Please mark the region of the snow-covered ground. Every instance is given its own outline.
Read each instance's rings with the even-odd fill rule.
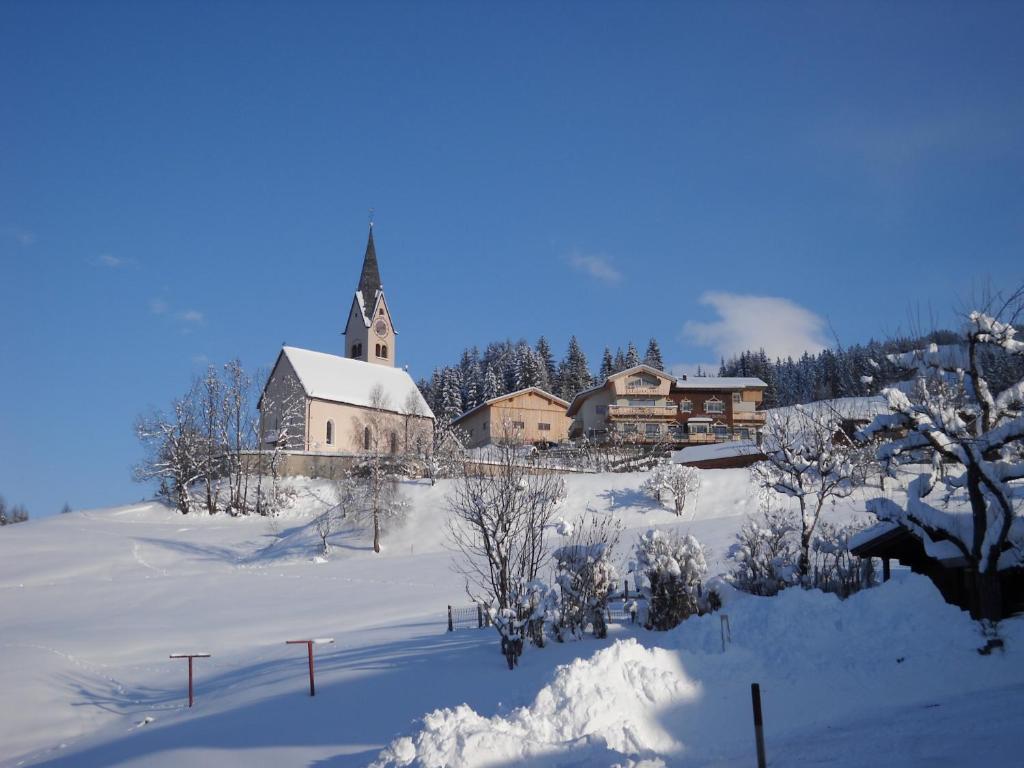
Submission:
[[[751,764],[749,682],[759,681],[764,690],[769,758],[777,766],[829,761],[859,766],[870,744],[885,764],[916,765],[941,752],[953,766],[986,757],[1001,765],[1024,722],[1024,666],[1019,655],[1020,621],[1004,622],[1008,651],[984,659],[973,650],[983,642],[965,615],[945,605],[926,581],[908,576],[842,603],[830,596],[791,590],[776,598],[735,598],[726,605],[734,640],[723,655],[718,615],[694,619],[668,634],[613,626],[609,638],[528,649],[514,673],[506,668],[492,630],[446,632],[446,606],[469,603],[445,545],[447,483],[409,482],[414,511],[404,527],[385,533],[383,553],[374,555],[365,532],[338,533],[328,562],[315,562],[318,538],[309,523],[327,489],[321,484],[303,484],[294,509],[277,521],[180,515],[154,503],[77,513],[6,528],[0,538],[0,765],[105,766],[240,765],[358,765],[407,762],[415,753],[424,764],[511,764],[525,757],[546,764],[609,764],[648,759],[683,765]],[[758,507],[744,470],[704,471],[701,491],[681,519],[639,494],[644,474],[569,475],[563,514],[569,520],[585,509],[620,516],[627,528],[619,548],[623,560],[638,531],[668,525],[692,533],[711,549],[711,573],[724,570],[723,556],[745,515]],[[288,639],[326,636],[337,643],[317,648],[317,697],[309,698],[304,648],[283,644]],[[196,662],[196,708],[185,706],[185,662],[166,658],[171,652],[211,652]],[[863,502],[856,496],[829,514],[849,518]]]

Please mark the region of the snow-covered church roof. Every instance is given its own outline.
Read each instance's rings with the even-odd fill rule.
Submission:
[[[433,418],[433,414],[413,380],[406,370],[294,347],[284,346],[280,354],[287,358],[299,379],[307,395],[318,399],[366,407],[373,407],[373,391],[379,385],[389,405],[387,409],[404,415],[410,413],[407,401],[410,393],[414,393],[420,414]]]

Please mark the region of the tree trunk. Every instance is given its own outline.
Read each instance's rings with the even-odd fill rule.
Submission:
[[[995,563],[992,563],[985,572],[977,574],[974,580],[974,585],[976,593],[976,603],[978,607],[978,618],[993,621],[999,621],[1002,617],[1002,598],[1001,581]]]
[[[380,536],[379,515],[376,509],[373,514],[373,521],[374,535],[373,548],[375,553],[380,553]]]

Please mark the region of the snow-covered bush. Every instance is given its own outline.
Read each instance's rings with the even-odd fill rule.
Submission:
[[[696,468],[673,463],[664,463],[655,466],[650,475],[641,487],[644,492],[659,502],[671,500],[676,514],[681,515],[686,501],[700,489],[700,471]]]
[[[769,504],[763,503],[759,518],[749,517],[736,536],[736,541],[727,552],[727,558],[735,564],[727,579],[738,589],[756,595],[769,596],[797,582],[797,562],[799,554],[796,535],[798,527],[793,514],[783,507],[772,508]]]
[[[679,536],[673,533],[652,529],[640,536],[635,549],[635,569],[643,573],[649,585],[645,590],[648,601],[648,627],[660,630],[672,629],[692,614],[698,613],[697,593],[707,569],[705,550],[697,539],[691,535]]]
[[[874,575],[870,560],[859,558],[849,552],[849,541],[857,533],[865,528],[864,524],[858,523],[841,526],[823,520],[819,525],[812,543],[813,581],[814,586],[827,592],[832,592],[844,598],[873,583]]]
[[[621,522],[612,517],[593,517],[588,520],[582,515],[574,526],[561,521],[559,528],[569,540],[553,553],[557,571],[556,581],[560,589],[560,629],[578,638],[590,625],[596,637],[603,637],[607,634],[606,616],[608,597],[619,577],[612,561],[613,550],[618,541],[622,527]]]

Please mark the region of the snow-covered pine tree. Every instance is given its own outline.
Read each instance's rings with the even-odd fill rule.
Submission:
[[[604,381],[615,372],[614,361],[609,347],[605,346],[599,373],[599,380]]]
[[[553,392],[557,378],[557,369],[553,354],[549,344],[543,335],[537,340],[536,352],[542,367],[542,382],[539,386],[546,391]]]
[[[481,395],[481,402],[485,402],[497,397],[501,394],[498,378],[495,373],[493,366],[488,362],[484,375],[483,389]]]
[[[442,424],[448,425],[464,412],[461,388],[461,376],[458,368],[445,368],[442,377],[440,405],[439,411],[435,414]]]
[[[571,401],[578,393],[591,387],[593,381],[586,358],[574,334],[570,339],[566,357],[561,363],[559,371],[559,379],[560,389],[559,396],[563,399]]]
[[[628,344],[625,356],[625,365],[626,369],[634,367],[641,364],[641,360],[637,349],[631,340]]]
[[[660,348],[655,338],[651,337],[648,344],[643,363],[658,370],[665,370],[665,365],[662,356]]]
[[[516,370],[515,391],[531,387],[540,386],[542,379],[542,365],[535,353],[527,344],[521,344],[516,349]]]
[[[625,355],[620,347],[618,347],[614,358],[614,372],[621,372],[627,368]]]

